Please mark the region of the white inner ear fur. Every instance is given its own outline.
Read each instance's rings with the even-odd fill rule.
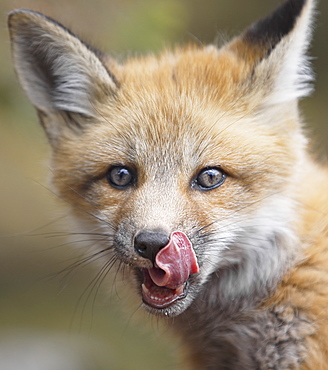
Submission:
[[[92,52],[79,40],[60,27],[42,19],[43,24],[31,25],[24,27],[33,27],[34,38],[27,47],[23,41],[25,36],[20,34],[20,30],[14,34],[13,52],[14,52],[17,73],[26,92],[33,105],[39,110],[52,112],[60,110],[83,114],[92,117],[96,115],[93,105],[94,94],[100,89],[105,93],[117,89],[116,85],[98,57]],[[51,86],[37,60],[37,50],[40,50],[40,56],[45,58],[55,80],[55,86]]]
[[[306,5],[296,23],[294,28],[275,48],[271,53],[268,58],[263,59],[257,68],[258,75],[267,75],[266,71],[271,70],[274,74],[273,87],[270,94],[266,98],[264,102],[265,107],[286,102],[307,96],[312,92],[312,86],[308,83],[314,80],[307,56],[305,54],[308,48],[311,36],[312,17],[313,11],[308,8],[313,8],[313,0]]]

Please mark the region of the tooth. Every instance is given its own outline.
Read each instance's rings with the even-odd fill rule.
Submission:
[[[176,295],[180,296],[181,295],[184,293],[184,285],[182,285],[178,287],[175,291]]]
[[[147,295],[149,295],[150,291],[149,290],[145,285],[146,284],[142,284],[142,291]]]

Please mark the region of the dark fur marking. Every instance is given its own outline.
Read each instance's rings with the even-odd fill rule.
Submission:
[[[269,43],[270,51],[278,44],[280,40],[290,32],[294,27],[297,19],[300,15],[307,1],[308,0],[288,0],[276,9],[274,13],[256,23],[247,30],[244,37],[246,42],[264,45]]]

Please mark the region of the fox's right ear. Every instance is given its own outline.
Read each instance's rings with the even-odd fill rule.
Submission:
[[[15,67],[19,80],[29,99],[39,112],[41,117],[58,116],[64,112],[82,115],[86,118],[97,116],[95,108],[100,99],[112,98],[118,88],[118,84],[115,78],[106,68],[94,49],[89,47],[68,30],[53,20],[39,13],[28,10],[16,10],[9,14],[8,22],[12,46],[12,50]],[[43,123],[50,140],[56,140],[60,130],[57,123]]]

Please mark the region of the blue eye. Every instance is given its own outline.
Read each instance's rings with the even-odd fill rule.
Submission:
[[[214,189],[222,185],[226,179],[226,175],[224,171],[217,167],[206,167],[199,172],[195,179],[194,184],[200,189],[198,190],[203,190],[205,191]]]
[[[134,171],[128,167],[124,166],[112,166],[109,170],[107,174],[107,179],[110,185],[115,188],[124,190],[125,189],[135,184],[135,178]]]

